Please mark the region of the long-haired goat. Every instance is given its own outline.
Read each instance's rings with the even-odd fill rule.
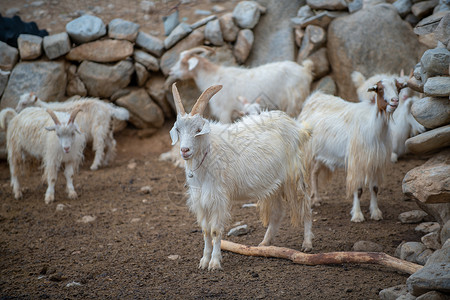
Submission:
[[[230,202],[235,199],[258,199],[262,221],[268,228],[261,245],[269,245],[280,225],[284,212],[284,205],[288,208],[293,226],[303,219],[304,225],[304,240],[302,246],[304,250],[312,250],[312,215],[310,199],[306,191],[306,182],[307,171],[304,147],[309,139],[311,133],[281,111],[264,112],[259,115],[244,117],[241,121],[231,124],[223,124],[209,121],[201,116],[210,98],[221,89],[221,86],[212,86],[204,91],[188,115],[185,111],[177,89],[174,83],[173,91],[177,112],[177,119],[170,133],[173,145],[180,140],[180,153],[185,161],[186,180],[189,187],[189,195],[188,204],[191,211],[196,214],[198,223],[202,228],[204,239],[204,251],[199,268],[221,269],[221,239],[225,224],[230,218]],[[298,190],[302,195],[298,198]]]
[[[113,134],[112,118],[120,120],[128,120],[129,116],[129,112],[124,108],[115,106],[114,104],[105,102],[94,98],[82,98],[75,100],[71,100],[64,102],[45,102],[40,100],[37,96],[32,93],[24,93],[21,97],[16,109],[17,113],[27,107],[38,107],[49,108],[55,111],[60,111],[67,112],[76,109],[81,109],[82,111],[76,120],[81,130],[86,136],[87,142],[92,142],[92,147],[95,152],[95,156],[90,170],[96,170],[102,165],[106,165],[114,158],[116,143]],[[105,155],[105,147],[107,150]]]
[[[368,183],[370,187],[371,198],[370,205],[371,218],[375,220],[382,220],[382,213],[379,209],[377,202],[378,185],[380,184],[391,153],[391,144],[388,118],[395,110],[399,102],[398,93],[405,86],[394,80],[381,80],[369,89],[377,92],[376,105],[367,102],[351,103],[337,97],[318,92],[313,93],[306,101],[298,120],[306,122],[312,126],[311,151],[313,158],[313,166],[311,176],[311,184],[313,205],[321,204],[318,192],[318,177],[321,170],[333,171],[337,168],[345,167],[347,174],[347,195],[354,194],[351,222],[364,222],[364,217],[360,208],[360,199],[363,187]]]
[[[211,113],[222,123],[231,123],[233,111],[243,111],[242,103],[238,100],[238,96],[243,96],[253,102],[260,96],[262,100],[262,107],[281,110],[293,117],[297,116],[305,99],[309,95],[312,78],[313,61],[309,60],[303,61],[303,66],[291,61],[274,62],[253,68],[248,68],[223,66],[215,64],[206,58],[200,55],[213,51],[205,47],[197,47],[180,53],[179,59],[169,72],[171,80],[193,79],[201,91],[215,84],[220,84],[224,86],[223,91],[210,100]]]
[[[83,158],[83,152],[85,145],[85,136],[80,132],[75,119],[80,110],[76,109],[70,115],[63,112],[54,112],[48,108],[46,111],[41,108],[27,108],[18,114],[10,108],[0,111],[0,123],[3,129],[7,128],[7,140],[8,160],[10,168],[11,178],[11,182],[15,198],[18,199],[22,197],[18,176],[21,166],[25,161],[27,155],[41,160],[44,171],[43,177],[47,179],[48,187],[45,196],[45,203],[48,204],[54,200],[54,189],[59,168],[64,162],[64,172],[66,180],[66,185],[69,198],[73,199],[77,197],[73,184],[73,175],[77,170]],[[14,117],[10,118],[12,114]]]
[[[391,131],[392,148],[391,161],[395,163],[401,155],[406,154],[406,148],[405,143],[407,139],[425,131],[425,127],[416,121],[411,112],[411,107],[414,102],[419,99],[419,94],[408,87],[404,87],[399,94],[399,103],[398,107],[394,112],[391,118],[389,119]],[[397,80],[404,84],[408,79],[408,76],[404,76],[403,71],[401,72],[400,77],[394,75],[382,74],[377,74],[367,79],[360,72],[354,71],[352,74],[352,79],[357,90],[359,101],[366,101],[375,102],[376,93],[372,91],[368,91],[368,89],[382,79]]]

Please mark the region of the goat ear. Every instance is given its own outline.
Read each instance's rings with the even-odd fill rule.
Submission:
[[[195,57],[191,57],[188,61],[188,70],[191,71],[197,66],[199,61],[198,58]]]
[[[194,136],[198,136],[210,133],[211,129],[210,128],[209,122],[205,122],[203,126],[201,131]]]
[[[172,129],[170,131],[170,135],[172,142],[172,146],[176,144],[179,138],[177,128],[175,124]]]
[[[56,129],[56,125],[51,126],[45,127],[46,130],[51,131],[55,131]]]
[[[400,90],[406,87],[407,87],[407,82],[400,82],[397,80],[395,80],[396,86],[398,90]]]
[[[377,85],[375,85],[369,88],[368,89],[367,91],[370,92],[377,92],[378,88]]]

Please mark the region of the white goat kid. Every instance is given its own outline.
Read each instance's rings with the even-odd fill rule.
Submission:
[[[214,51],[206,47],[199,47],[181,52],[179,59],[170,71],[170,79],[175,80],[193,79],[201,91],[215,84],[222,84],[224,88],[222,92],[211,99],[210,104],[211,114],[223,123],[231,123],[233,111],[243,111],[243,106],[238,100],[238,96],[243,96],[253,103],[258,97],[262,98],[261,106],[270,109],[276,109],[284,111],[292,117],[297,116],[305,99],[309,95],[312,76],[313,63],[310,59],[303,62],[303,66],[291,61],[276,62],[263,65],[254,68],[232,67],[217,65],[200,55]]]
[[[320,205],[320,198],[318,192],[318,177],[321,170],[327,170],[332,172],[337,168],[345,168],[347,172],[346,186],[348,196],[352,193],[354,197],[351,222],[361,222],[365,220],[360,208],[360,199],[363,187],[369,183],[371,196],[370,207],[371,219],[378,220],[382,219],[382,213],[378,207],[377,192],[391,153],[391,143],[388,118],[395,110],[399,102],[398,93],[404,86],[396,81],[382,80],[369,89],[377,92],[376,105],[367,102],[351,103],[337,97],[318,92],[312,94],[306,101],[298,120],[306,122],[312,126],[313,130],[311,145],[313,160],[313,167],[311,175],[311,184],[313,205]]]
[[[32,93],[27,93],[22,95],[16,109],[17,113],[27,107],[38,107],[49,108],[55,111],[69,112],[75,109],[81,109],[82,111],[78,117],[77,121],[82,132],[86,134],[87,143],[92,141],[92,146],[95,153],[94,161],[91,166],[91,170],[97,170],[100,166],[108,164],[115,156],[116,142],[113,135],[112,117],[119,120],[128,120],[129,116],[129,112],[124,108],[93,98],[83,98],[76,100],[71,100],[64,102],[51,102],[47,103],[38,99],[38,97]],[[105,147],[107,150],[105,155]]]
[[[189,197],[188,204],[191,211],[196,214],[198,223],[202,228],[204,239],[204,249],[199,268],[221,269],[221,239],[225,224],[230,218],[230,202],[235,199],[257,199],[260,207],[260,213],[263,223],[268,226],[264,239],[260,245],[269,245],[277,231],[284,215],[283,206],[287,206],[293,226],[304,220],[304,241],[302,246],[305,251],[312,250],[312,215],[310,199],[306,191],[305,178],[307,174],[304,165],[306,160],[303,149],[309,139],[311,133],[281,111],[264,112],[257,116],[244,117],[240,122],[225,124],[211,122],[203,118],[202,114],[210,98],[221,89],[221,85],[210,87],[199,97],[190,114],[185,113],[177,88],[174,83],[173,91],[177,112],[177,119],[170,133],[173,145],[180,140],[180,152],[185,162],[186,180],[189,187]],[[302,195],[298,198],[299,189]]]
[[[45,203],[48,204],[54,200],[54,189],[59,168],[63,162],[65,166],[64,174],[65,174],[68,197],[71,199],[78,197],[73,185],[73,176],[83,158],[83,152],[85,145],[85,136],[80,133],[78,126],[75,122],[75,118],[80,110],[78,109],[69,114],[61,112],[54,112],[48,108],[46,113],[42,108],[28,108],[17,114],[11,109],[3,110],[0,114],[0,123],[3,129],[7,128],[7,138],[8,160],[10,168],[11,178],[11,182],[15,198],[18,199],[22,197],[18,177],[18,173],[27,156],[30,156],[42,160],[44,172],[43,176],[47,179],[48,187],[45,196]],[[7,124],[8,119],[11,114],[16,114]]]

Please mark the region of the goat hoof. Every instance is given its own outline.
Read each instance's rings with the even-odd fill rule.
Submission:
[[[23,195],[21,191],[17,192],[15,194],[15,199],[21,199]]]
[[[307,243],[305,241],[302,245],[302,251],[305,252],[311,252],[312,248],[312,244],[311,243]]]
[[[201,259],[198,267],[200,269],[204,269],[208,267],[210,259],[205,257],[201,257],[203,258]]]
[[[68,194],[69,199],[76,199],[78,197],[76,192],[74,191],[69,191]]]
[[[352,217],[351,222],[359,223],[364,221],[365,220],[363,215],[362,214],[360,215],[356,215]]]
[[[220,261],[212,259],[209,264],[208,269],[209,271],[220,270],[222,269],[220,262]]]
[[[49,204],[54,201],[54,195],[45,195],[45,204]]]
[[[321,202],[319,201],[313,201],[312,206],[315,207],[320,207],[321,206]]]
[[[378,221],[383,219],[382,214],[382,213],[378,208],[376,211],[371,214],[371,219]]]
[[[97,170],[98,170],[98,166],[97,165],[93,165],[89,168],[94,171]]]
[[[270,243],[265,241],[263,241],[257,246],[261,247],[259,246],[270,246]]]

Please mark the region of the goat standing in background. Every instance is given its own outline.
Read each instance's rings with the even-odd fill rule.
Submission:
[[[231,201],[235,199],[258,199],[261,217],[265,226],[269,225],[261,245],[269,245],[278,230],[284,215],[284,206],[286,206],[291,216],[291,223],[296,226],[303,218],[304,226],[304,241],[302,247],[305,251],[312,250],[312,215],[310,199],[306,190],[306,181],[307,171],[304,147],[309,140],[310,132],[281,111],[262,112],[260,115],[244,117],[241,121],[231,124],[224,124],[211,122],[203,118],[202,114],[210,98],[221,89],[221,86],[213,86],[205,90],[198,99],[190,114],[185,113],[177,88],[174,83],[173,92],[177,113],[177,119],[170,133],[173,145],[180,141],[180,153],[185,161],[186,180],[189,187],[188,206],[195,215],[204,235],[204,251],[199,268],[221,269],[221,239],[225,224],[229,221]],[[298,196],[298,189],[302,195]]]

